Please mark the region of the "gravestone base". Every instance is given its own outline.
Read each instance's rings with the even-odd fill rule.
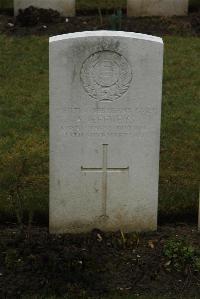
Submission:
[[[155,214],[150,215],[149,213],[146,217],[146,220],[138,216],[138,219],[131,217],[126,217],[128,216],[120,211],[115,219],[111,219],[106,216],[101,216],[93,219],[87,220],[80,220],[69,222],[64,221],[63,224],[59,218],[56,224],[56,219],[52,214],[52,219],[50,215],[50,233],[56,234],[69,233],[75,234],[80,233],[86,233],[91,231],[94,229],[98,229],[104,231],[111,232],[115,232],[121,230],[126,233],[133,232],[140,232],[157,231],[157,215]]]
[[[188,0],[127,0],[127,15],[130,16],[140,17],[143,16],[183,16],[188,14]]]
[[[50,9],[52,9],[58,11],[61,15],[66,16],[74,16],[75,14],[75,0],[14,0],[14,14],[17,15],[19,11],[19,9],[23,9],[21,10],[28,8],[29,6],[33,6],[37,8]]]

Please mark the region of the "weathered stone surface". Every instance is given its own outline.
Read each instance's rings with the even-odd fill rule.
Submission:
[[[162,82],[163,44],[160,38],[136,33],[103,31],[93,31],[57,36],[50,38],[50,231],[54,233],[74,232],[83,232],[96,228],[113,231],[117,230],[130,231],[154,230],[157,226],[158,181],[159,169],[159,152]]]
[[[38,8],[51,9],[58,11],[61,15],[68,16],[74,16],[75,14],[75,0],[14,0],[14,9],[15,15],[17,15],[19,10],[20,9],[24,9],[30,6],[33,6]]]
[[[183,15],[187,15],[188,11],[188,0],[127,0],[127,12],[128,16],[171,16],[175,15],[179,16]]]

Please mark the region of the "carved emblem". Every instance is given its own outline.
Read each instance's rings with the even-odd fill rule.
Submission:
[[[93,54],[84,62],[81,71],[81,80],[84,88],[87,93],[93,98],[99,101],[113,101],[119,98],[126,93],[130,85],[132,78],[132,73],[131,68],[127,60],[121,55],[115,52],[107,50],[103,50],[105,51],[100,51]]]

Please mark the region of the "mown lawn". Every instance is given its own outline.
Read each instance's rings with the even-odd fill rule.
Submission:
[[[0,218],[2,222],[14,219],[16,213],[20,220],[22,211],[32,211],[28,213],[30,218],[34,215],[36,220],[48,224],[48,202],[49,198],[48,189],[48,41],[47,37],[38,37],[34,36],[21,38],[0,36],[0,117],[1,121],[0,130]],[[165,46],[163,100],[161,146],[159,205],[159,214],[160,218],[173,216],[196,215],[198,203],[198,185],[200,169],[199,160],[199,148],[200,112],[199,108],[200,92],[200,61],[199,57],[200,45],[200,38],[164,37]]]

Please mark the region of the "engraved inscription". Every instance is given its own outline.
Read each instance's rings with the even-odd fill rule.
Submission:
[[[105,51],[100,51],[93,54],[84,62],[81,71],[81,79],[83,86],[85,90],[90,96],[98,101],[113,101],[119,98],[126,93],[130,85],[132,78],[132,73],[131,68],[127,60],[121,55],[115,52],[107,50],[103,50]]]
[[[88,168],[81,166],[81,171],[86,172],[98,172],[102,173],[102,213],[101,217],[108,217],[107,214],[107,174],[110,173],[120,173],[127,172],[129,171],[129,167],[119,168],[109,168],[108,165],[108,144],[103,144],[103,159],[102,168],[98,168],[92,167],[93,168]]]
[[[146,130],[150,130],[151,126],[151,122],[152,116],[156,114],[157,110],[154,107],[148,106],[142,108],[138,106],[134,110],[129,107],[124,108],[120,107],[115,108],[111,107],[101,108],[93,108],[89,111],[83,111],[79,108],[71,107],[73,108],[67,107],[64,109],[66,113],[65,117],[62,122],[61,131],[65,136],[74,137],[107,137],[114,137],[119,138],[124,137],[140,134]],[[143,118],[143,124],[138,124],[138,119],[140,119]]]

